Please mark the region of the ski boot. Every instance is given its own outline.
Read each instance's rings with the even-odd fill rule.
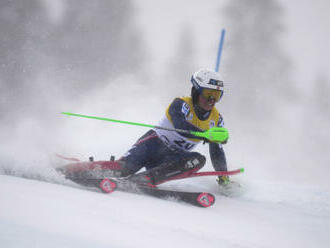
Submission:
[[[201,155],[196,153],[196,155],[192,157],[183,159],[172,163],[170,162],[166,162],[156,167],[141,173],[136,174],[130,177],[129,180],[138,184],[147,185],[145,186],[155,187],[160,184],[174,179],[183,178],[199,170],[204,166],[206,159],[205,157]]]

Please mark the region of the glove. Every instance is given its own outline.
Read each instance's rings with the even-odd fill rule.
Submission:
[[[204,132],[190,131],[190,133],[195,136],[196,136],[200,139],[206,140],[209,142],[220,143],[225,144],[227,141],[229,137],[229,134],[227,129],[222,127],[214,127]]]
[[[228,176],[220,176],[216,179],[218,183],[220,186],[225,186],[229,184],[230,182],[230,180]]]
[[[229,138],[229,134],[227,129],[222,127],[214,127],[208,130],[208,132],[207,138],[208,138],[210,142],[220,143],[222,144],[226,144]]]
[[[229,136],[227,139],[221,142],[221,144],[226,144],[228,142]]]

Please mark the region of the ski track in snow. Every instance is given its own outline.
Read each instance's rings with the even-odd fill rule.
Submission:
[[[83,190],[56,174],[52,168],[42,170],[38,169],[28,171],[6,171],[7,175],[0,175],[0,247],[7,247],[158,247],[236,247],[329,247],[330,239],[328,232],[330,225],[330,192],[314,187],[256,181],[240,181],[245,191],[234,197],[227,197],[220,195],[213,178],[205,177],[174,181],[164,185],[166,187],[192,191],[206,191],[216,194],[216,204],[208,209],[199,208],[182,203],[122,192],[115,192],[109,195]],[[26,180],[27,176],[37,180]],[[234,178],[240,180],[239,176]]]

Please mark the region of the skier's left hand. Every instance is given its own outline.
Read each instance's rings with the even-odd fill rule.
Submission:
[[[227,129],[222,127],[213,127],[206,132],[208,132],[208,136],[207,139],[211,142],[217,143],[226,144],[229,138],[229,134]]]

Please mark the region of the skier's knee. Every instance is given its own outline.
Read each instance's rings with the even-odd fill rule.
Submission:
[[[204,166],[206,161],[206,157],[197,152],[193,152],[187,162],[187,166],[193,166],[191,167],[196,168],[200,169]]]

